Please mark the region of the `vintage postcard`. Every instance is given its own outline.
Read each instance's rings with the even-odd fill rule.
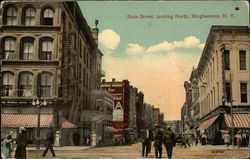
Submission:
[[[179,159],[250,159],[250,97],[249,4],[248,0],[194,1],[175,0],[157,1],[94,1],[72,0],[1,0],[0,5],[0,39],[1,135],[1,158],[23,158],[94,159],[127,159],[156,158]]]

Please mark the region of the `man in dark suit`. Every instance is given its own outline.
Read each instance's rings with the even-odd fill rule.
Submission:
[[[154,139],[155,154],[155,155],[157,159],[159,155],[159,158],[162,158],[162,146],[163,138],[163,134],[160,128],[160,126],[156,125],[156,133]]]
[[[45,157],[45,156],[49,149],[50,149],[51,152],[53,157],[55,157],[56,156],[53,148],[54,138],[54,136],[53,127],[50,127],[46,136],[45,144],[46,148],[45,151],[44,151],[42,156]]]
[[[174,148],[176,144],[176,141],[174,133],[171,129],[170,127],[165,124],[164,123],[164,127],[166,127],[166,130],[164,132],[164,138],[163,140],[165,145],[168,158],[169,159],[173,158],[172,157],[173,146]]]
[[[142,130],[142,156],[146,156],[147,158],[149,151],[150,153],[150,148],[152,137],[152,132],[147,126],[146,128]]]

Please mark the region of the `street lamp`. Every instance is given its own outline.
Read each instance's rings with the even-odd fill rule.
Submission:
[[[47,101],[45,100],[42,101],[41,99],[34,100],[33,98],[32,105],[37,107],[38,109],[38,116],[37,120],[38,118],[37,123],[37,147],[36,147],[38,151],[40,148],[40,116],[41,106],[44,105],[44,106],[47,105]]]
[[[233,100],[227,100],[224,96],[223,99],[222,99],[225,105],[230,107],[230,111],[231,123],[231,136],[232,146],[234,149],[234,127],[233,112]]]

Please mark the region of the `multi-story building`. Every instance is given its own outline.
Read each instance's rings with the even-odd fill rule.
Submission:
[[[155,124],[155,113],[154,109],[155,109],[153,105],[146,103],[144,103],[143,106],[144,107],[143,110],[143,115],[142,128],[153,128]]]
[[[157,125],[159,124],[160,110],[159,108],[153,108],[153,112],[154,124],[158,124]]]
[[[133,135],[137,136],[137,132],[136,117],[136,109],[137,99],[138,89],[132,86],[130,86],[130,92],[129,105],[130,109],[128,110],[130,110],[129,115],[129,127],[135,134]]]
[[[41,107],[41,123],[42,131],[47,130],[43,128],[53,125],[59,129],[64,128],[70,128],[69,125],[75,125],[71,128],[76,128],[80,122],[82,111],[90,107],[90,90],[100,88],[100,80],[102,75],[101,66],[101,61],[102,53],[98,50],[96,42],[92,35],[92,32],[82,14],[77,2],[39,2],[29,1],[25,2],[11,1],[1,1],[2,8],[1,13],[2,17],[0,22],[1,36],[1,57],[2,89],[2,112],[1,116],[2,134],[11,129],[16,130],[17,127],[24,126],[28,127],[29,142],[32,143],[36,137],[37,117],[36,107],[32,105],[32,101],[37,99],[46,104]],[[64,144],[69,144],[72,139],[72,130],[65,134],[65,140],[69,140]],[[94,36],[97,37],[98,29],[94,27],[93,32]],[[81,130],[80,140],[84,138]],[[9,118],[11,121],[6,122]],[[72,124],[64,124],[70,122]]]
[[[159,126],[162,126],[164,121],[164,113],[160,113],[159,118]]]
[[[138,132],[137,130],[139,136],[142,134],[140,133],[143,128],[144,128],[142,123],[143,121],[144,103],[143,105],[144,101],[144,96],[143,92],[140,91],[137,96],[136,111],[136,122],[137,128]]]
[[[128,80],[118,81],[117,81],[113,78],[111,82],[106,81],[103,79],[101,83],[101,87],[102,89],[107,91],[114,96],[114,101],[113,116],[113,120],[112,125],[117,129],[121,131],[117,133],[124,133],[123,130],[127,128],[129,128],[129,114],[130,108],[129,104],[130,100],[130,91],[129,82]]]
[[[217,141],[220,137],[221,134],[219,130],[231,130],[232,126],[231,115],[233,118],[234,133],[241,129],[250,129],[250,115],[250,71],[249,40],[249,27],[245,26],[212,26],[209,34],[197,68],[197,76],[199,92],[200,114],[200,124],[199,129],[204,130],[208,133],[208,138],[210,142]],[[232,106],[227,106],[228,102],[232,104]],[[230,108],[232,108],[232,116],[230,112]]]

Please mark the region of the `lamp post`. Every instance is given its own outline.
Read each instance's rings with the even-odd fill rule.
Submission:
[[[233,100],[228,100],[224,97],[223,96],[223,101],[225,104],[225,105],[230,107],[230,111],[231,123],[231,136],[232,146],[234,149],[234,126],[233,111]]]
[[[47,105],[47,101],[45,100],[42,101],[41,99],[36,99],[38,100],[33,100],[32,103],[32,105],[37,107],[38,109],[37,125],[37,147],[36,147],[38,151],[40,148],[40,113],[42,105],[45,105],[43,106]]]

